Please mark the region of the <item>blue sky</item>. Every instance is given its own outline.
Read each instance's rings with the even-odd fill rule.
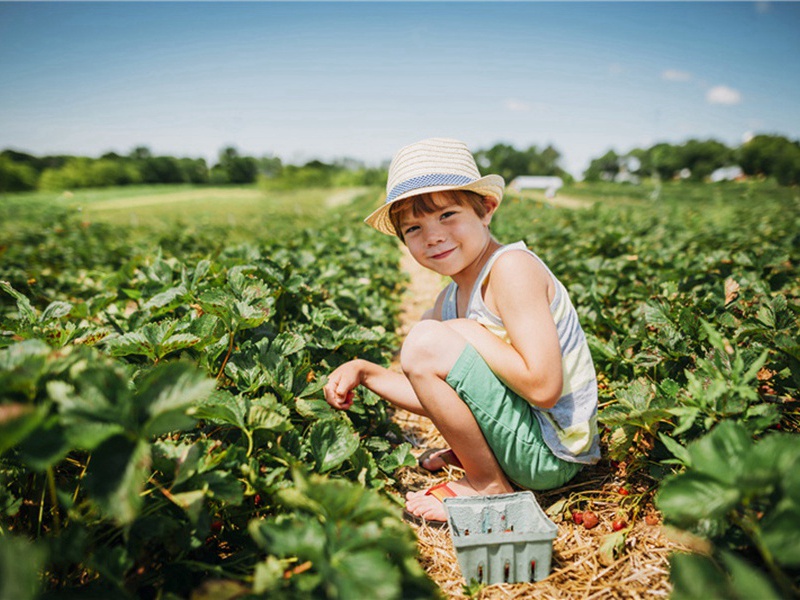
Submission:
[[[249,156],[276,155],[289,162],[350,157],[378,165],[402,146],[428,136],[459,137],[475,150],[503,142],[522,148],[552,144],[562,153],[564,167],[576,174],[609,149],[621,152],[655,143],[714,138],[734,147],[754,133],[774,133],[800,139],[800,2],[438,2],[293,2],[170,2],[0,2],[0,146],[38,154],[63,153],[97,156],[108,151],[124,153],[141,144],[158,153],[215,159],[220,149],[231,144]]]

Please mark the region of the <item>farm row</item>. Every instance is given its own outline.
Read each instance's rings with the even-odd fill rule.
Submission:
[[[402,521],[392,479],[396,470],[414,460],[378,397],[362,393],[348,414],[333,413],[319,393],[327,370],[356,355],[385,363],[398,342],[394,333],[402,281],[395,243],[359,223],[378,193],[368,193],[345,206],[324,209],[320,199],[286,194],[231,225],[232,208],[201,226],[189,219],[146,229],[85,220],[98,213],[87,200],[81,218],[32,202],[29,221],[8,229],[0,257],[0,567],[0,596],[35,598],[37,588],[52,597],[212,597],[247,595],[396,598],[432,597],[437,592],[416,564],[414,537]],[[678,594],[730,597],[734,578],[739,593],[775,598],[798,593],[800,478],[798,387],[800,383],[800,233],[800,203],[793,189],[751,186],[663,186],[658,204],[644,198],[619,199],[620,187],[575,187],[570,194],[602,200],[587,210],[556,210],[528,196],[508,196],[491,226],[501,243],[524,239],[564,281],[577,305],[600,374],[604,449],[622,475],[652,480],[665,520],[706,541],[709,553],[674,557],[672,577]],[[625,551],[623,528],[616,549]]]
[[[607,199],[588,210],[572,211],[556,210],[521,199],[509,199],[492,225],[502,242],[524,239],[557,272],[571,292],[588,337],[600,378],[604,448],[623,476],[649,478],[658,489],[656,501],[667,522],[698,536],[698,547],[714,546],[707,555],[682,555],[672,558],[672,577],[678,597],[788,597],[798,594],[800,579],[799,513],[800,419],[800,201],[796,191],[750,185],[721,186],[664,186],[658,203],[644,198],[618,200],[619,188],[595,186],[572,190],[573,196]],[[626,531],[620,531],[614,545],[622,550]]]
[[[378,398],[364,393],[347,414],[335,413],[320,397],[326,371],[357,355],[385,364],[395,343],[393,328],[404,278],[396,267],[397,248],[334,210],[310,229],[303,226],[316,218],[309,209],[283,237],[258,243],[226,244],[219,230],[173,231],[155,247],[130,236],[128,229],[67,218],[21,230],[4,249],[2,268],[3,309],[0,360],[0,453],[0,597],[33,598],[38,587],[52,597],[187,597],[192,593],[218,598],[244,593],[339,597],[431,597],[434,588],[415,561],[415,542],[391,494],[382,494],[397,468],[414,460]]]

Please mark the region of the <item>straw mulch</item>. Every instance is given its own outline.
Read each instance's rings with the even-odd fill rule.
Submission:
[[[620,598],[630,599],[667,597],[670,592],[668,556],[672,551],[686,548],[667,537],[659,522],[650,525],[658,516],[652,505],[652,482],[623,481],[624,474],[604,462],[585,469],[564,488],[534,494],[544,511],[558,508],[555,503],[562,502],[561,509],[549,515],[558,526],[558,536],[553,542],[551,573],[546,579],[534,583],[498,584],[483,587],[473,598],[485,599],[560,598],[579,599]],[[468,598],[449,530],[414,526],[417,532],[420,563],[447,598]],[[406,253],[401,265],[410,273],[411,281],[404,305],[400,333],[405,334],[431,304],[441,287],[441,278],[420,268]],[[398,409],[393,416],[418,455],[428,448],[447,447],[444,441],[428,419]],[[400,469],[397,475],[398,492],[423,489],[447,480],[457,479],[464,473],[450,466],[436,475],[418,467]],[[612,524],[621,508],[625,511],[629,525],[623,546],[612,553],[600,553],[601,543],[612,531]],[[591,530],[572,522],[572,509],[591,509],[599,518],[599,524]],[[624,482],[630,493],[623,496],[619,491]]]
[[[659,522],[649,525],[644,517],[650,514],[650,524],[658,515],[653,508],[646,484],[627,484],[630,493],[624,497],[618,492],[623,483],[612,471],[606,462],[586,469],[564,488],[534,494],[538,502],[545,511],[564,500],[563,509],[551,517],[558,525],[558,534],[553,543],[551,574],[545,579],[535,583],[499,584],[484,587],[476,597],[482,599],[561,598],[577,599],[614,598],[637,599],[669,596],[670,591],[668,561],[669,552],[685,548],[668,537]],[[420,563],[447,598],[468,598],[449,531],[413,525],[417,532]],[[398,410],[393,417],[404,431],[408,440],[421,452],[426,448],[447,446],[428,419]],[[423,489],[444,481],[458,478],[464,474],[459,469],[449,467],[435,475],[415,466],[398,472],[398,491]],[[630,528],[620,552],[604,556],[599,551],[604,538],[612,532],[612,524],[621,509],[625,511]],[[573,509],[590,509],[599,517],[599,523],[593,530],[574,523],[570,517]]]

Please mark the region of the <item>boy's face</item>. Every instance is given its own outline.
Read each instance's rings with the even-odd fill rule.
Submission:
[[[413,258],[423,266],[443,275],[451,277],[458,274],[475,262],[481,255],[491,238],[488,227],[497,204],[493,199],[485,199],[487,211],[483,217],[478,216],[473,207],[468,204],[459,204],[446,194],[436,192],[432,194],[437,208],[431,213],[414,215],[410,204],[400,213],[399,224],[403,238]]]

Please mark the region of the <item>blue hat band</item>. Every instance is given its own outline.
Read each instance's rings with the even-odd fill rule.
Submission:
[[[420,176],[409,179],[393,187],[387,195],[386,203],[389,203],[399,196],[407,192],[412,190],[435,186],[460,186],[469,184],[477,180],[468,176],[452,174],[427,174],[429,175]]]

